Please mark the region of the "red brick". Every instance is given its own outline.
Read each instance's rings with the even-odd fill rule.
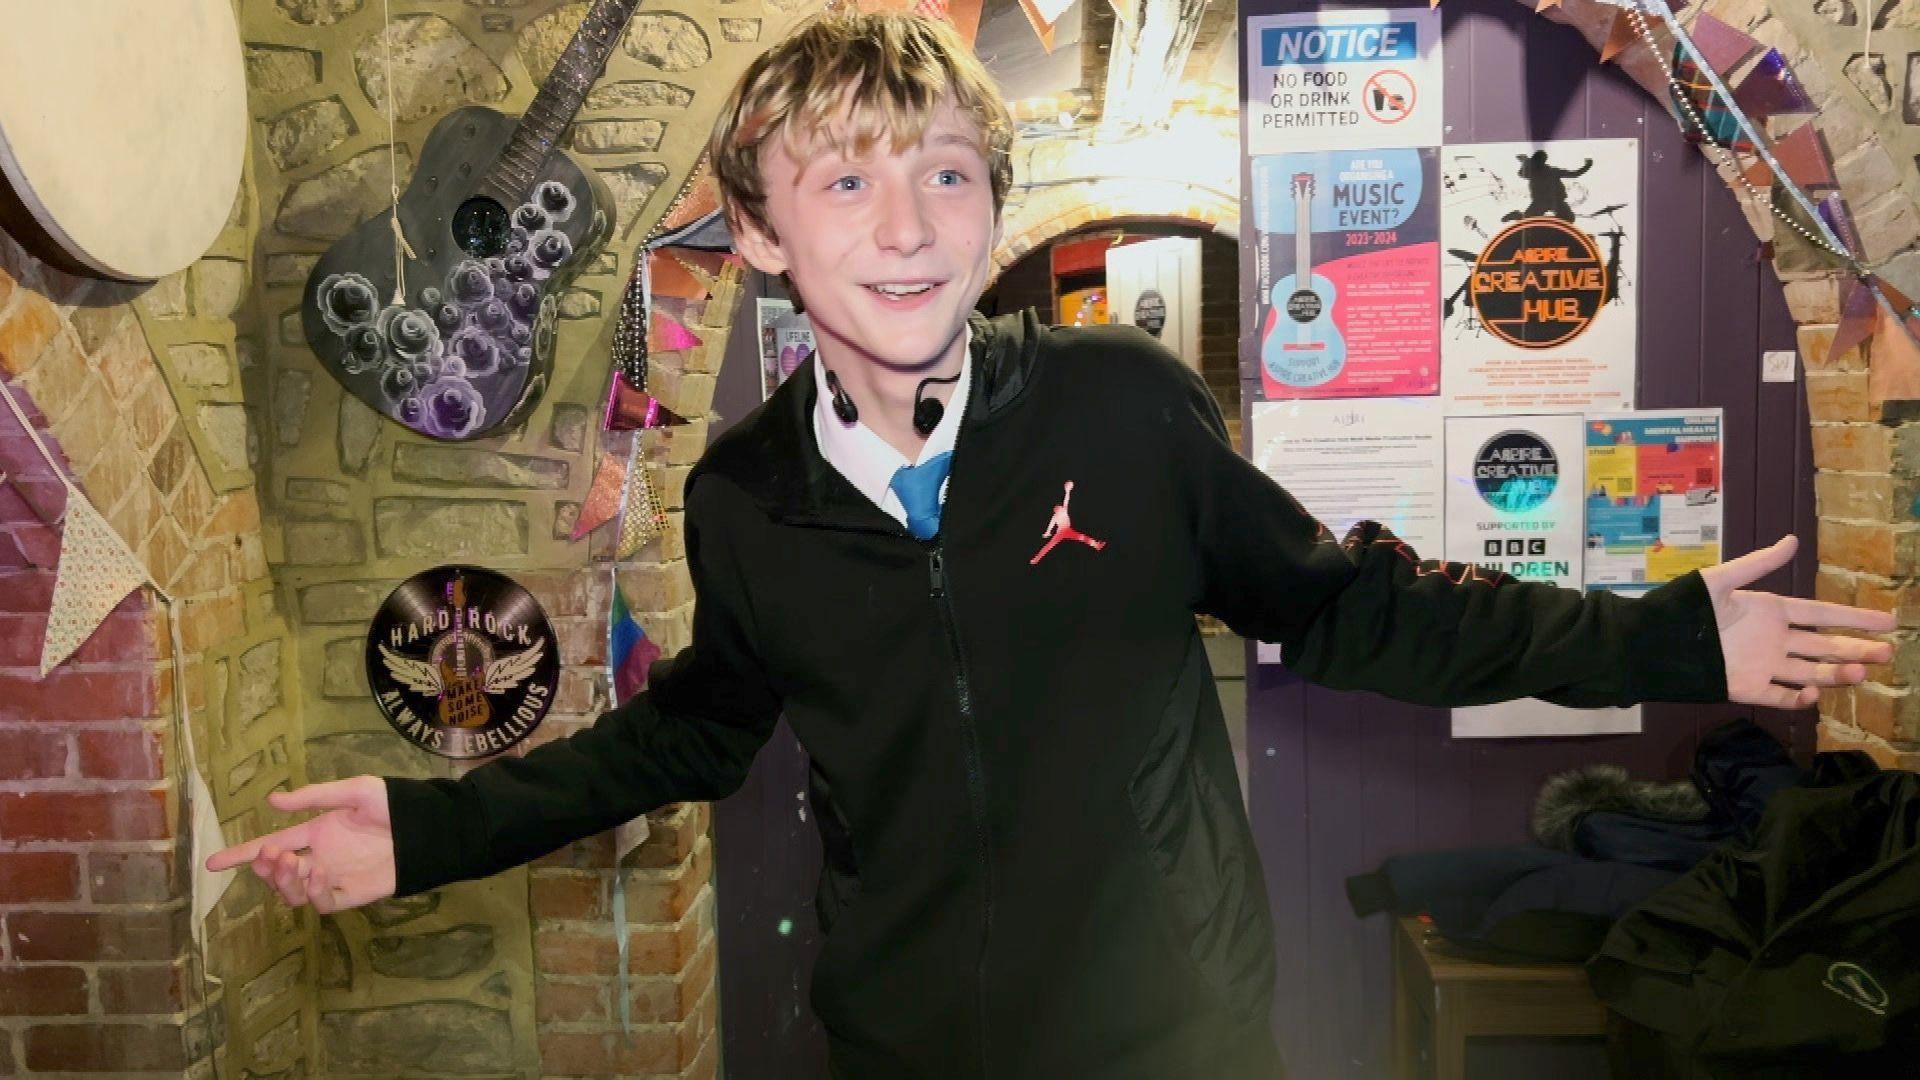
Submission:
[[[638,1074],[679,1073],[678,1039],[672,1029],[636,1029],[631,1035],[548,1032],[539,1035],[539,1051],[542,1074],[550,1076],[604,1076]]]
[[[25,1063],[29,1070],[52,1072],[179,1071],[187,1065],[180,1026],[170,1023],[137,1023],[103,1024],[92,1022],[81,1024],[34,1026],[24,1031]]]
[[[98,792],[42,791],[27,793],[0,794],[0,835],[12,840],[88,841],[103,840],[159,840],[168,837],[163,790]]]
[[[26,1015],[45,1016],[88,1013],[89,1009],[85,970],[79,967],[34,965],[30,966],[0,966],[0,1015]]]
[[[618,970],[618,954],[616,942],[610,931],[596,932],[553,928],[542,923],[535,926],[534,941],[536,969],[544,973],[564,975],[614,975]]]
[[[44,679],[37,675],[0,675],[0,721],[97,721],[153,718],[156,714],[156,680],[150,669],[110,672],[57,669]]]
[[[538,980],[536,986],[536,1020],[540,1023],[581,1023],[604,1022],[609,1021],[608,994],[609,980],[600,979],[562,982],[544,978]],[[637,1013],[633,1018],[639,1022],[641,1018]]]
[[[49,300],[33,292],[20,292],[20,302],[13,306],[5,318],[0,318],[0,370],[10,377],[18,376],[30,367],[61,328],[60,313]]]
[[[173,1014],[185,1009],[187,999],[185,991],[187,979],[185,961],[168,964],[102,965],[96,971],[101,1007],[108,1014]]]
[[[628,973],[643,975],[676,975],[686,968],[696,952],[700,929],[696,920],[688,919],[680,928],[669,930],[649,930],[629,931]]]
[[[80,863],[78,853],[57,851],[37,852],[0,851],[0,904],[47,902],[61,903],[77,901],[80,897],[79,882]]]
[[[169,962],[177,958],[187,941],[187,913],[184,908],[168,911],[68,912],[25,911],[8,914],[7,929],[14,959],[26,963],[42,961]]]
[[[0,573],[0,612],[23,612],[43,614],[50,610],[55,575],[51,568],[45,570],[16,570]]]
[[[164,903],[182,895],[175,863],[185,853],[151,852],[96,852],[88,852],[86,872],[89,898],[95,904],[125,904]]]
[[[0,727],[0,781],[40,779],[65,776],[69,755],[69,736],[62,731],[38,728]]]
[[[162,744],[158,733],[146,731],[100,731],[88,730],[79,732],[76,739],[82,776],[99,779],[140,780],[155,780],[163,778]]]
[[[541,918],[585,920],[605,918],[608,912],[606,879],[601,875],[590,871],[558,871],[541,869],[532,872],[530,884],[530,904],[536,916]]]

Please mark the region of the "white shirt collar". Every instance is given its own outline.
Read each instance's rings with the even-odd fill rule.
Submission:
[[[905,525],[906,512],[891,488],[892,477],[900,467],[921,464],[953,449],[970,390],[971,352],[971,325],[964,327],[963,358],[958,382],[942,418],[921,449],[918,460],[912,462],[863,423],[844,424],[831,410],[831,393],[826,383],[826,369],[816,350],[813,367],[816,386],[816,406],[813,412],[814,436],[824,458],[860,492],[882,510]],[[942,484],[941,497],[944,502],[946,485]]]

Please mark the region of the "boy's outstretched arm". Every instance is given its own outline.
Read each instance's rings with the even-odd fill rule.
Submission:
[[[1890,660],[1891,644],[1813,631],[1820,627],[1883,633],[1895,628],[1893,615],[1744,589],[1789,561],[1798,545],[1792,537],[1731,562],[1684,576],[1637,598],[1524,582],[1464,564],[1425,559],[1376,523],[1363,523],[1337,540],[1286,491],[1230,447],[1217,404],[1199,377],[1170,359],[1185,385],[1181,403],[1166,414],[1175,453],[1184,468],[1199,556],[1194,587],[1195,609],[1216,615],[1242,635],[1280,643],[1286,664],[1307,679],[1338,689],[1364,689],[1416,703],[1446,706],[1481,704],[1530,696],[1581,708],[1652,701],[1734,701],[1780,708],[1810,706],[1821,688],[1860,682],[1867,664]]]
[[[214,871],[247,863],[290,904],[311,903],[323,913],[495,873],[671,802],[720,799],[740,786],[756,753],[770,735],[781,707],[758,657],[747,599],[723,538],[703,537],[699,522],[714,520],[712,502],[738,496],[723,480],[696,486],[689,481],[686,548],[696,595],[692,644],[669,660],[655,662],[647,689],[568,738],[480,766],[459,779],[351,778],[269,797],[276,810],[324,809],[316,818],[219,852],[207,861]]]

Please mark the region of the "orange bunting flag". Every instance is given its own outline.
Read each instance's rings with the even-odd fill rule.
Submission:
[[[1601,64],[1609,63],[1638,40],[1638,34],[1633,21],[1624,11],[1615,14],[1606,40],[1601,47],[1600,56]],[[1654,18],[1648,16],[1649,32]]]
[[[699,301],[707,298],[707,289],[684,264],[661,250],[655,250],[648,253],[649,265],[648,271],[651,294],[656,297],[669,297],[689,301]]]
[[[1536,13],[1540,13],[1545,11],[1550,8],[1556,8],[1561,6],[1563,0],[1538,0],[1536,8]]]
[[[613,519],[620,507],[626,472],[625,462],[618,455],[604,451],[585,500],[579,511],[570,538],[577,541],[596,528]]]

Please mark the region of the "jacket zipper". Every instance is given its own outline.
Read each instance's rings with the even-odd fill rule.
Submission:
[[[931,594],[939,608],[954,663],[956,691],[967,770],[969,802],[973,815],[984,886],[983,937],[976,967],[976,1009],[978,1015],[982,1076],[991,1076],[987,1058],[988,1052],[985,965],[992,920],[993,891],[986,814],[985,786],[965,658],[947,586],[943,546],[936,541],[929,553]]]

